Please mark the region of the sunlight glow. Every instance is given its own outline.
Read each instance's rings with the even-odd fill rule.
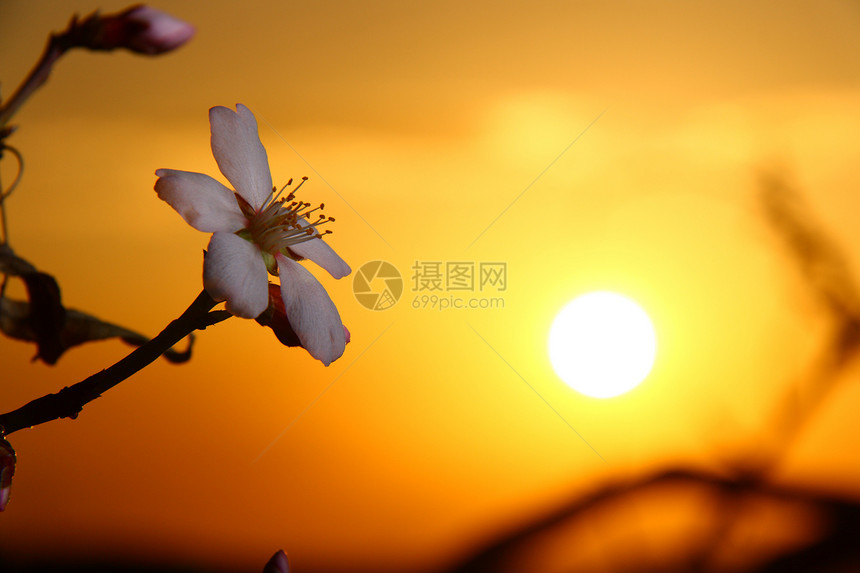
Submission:
[[[596,398],[610,398],[627,392],[642,382],[650,372],[656,356],[656,334],[650,319],[643,309],[627,297],[612,292],[598,291],[583,295],[568,303],[556,316],[549,333],[549,354],[554,371],[567,385],[581,393]]]

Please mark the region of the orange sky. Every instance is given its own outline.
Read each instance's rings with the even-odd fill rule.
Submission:
[[[368,260],[388,260],[403,273],[407,289],[395,308],[373,313],[354,300],[351,277],[337,282],[317,271],[353,335],[344,357],[326,369],[299,350],[287,349],[252,321],[232,319],[199,335],[192,362],[178,367],[159,361],[88,406],[76,421],[58,421],[11,435],[19,460],[11,504],[0,518],[0,553],[101,556],[120,554],[257,571],[276,548],[287,548],[297,570],[325,566],[429,572],[450,563],[498,528],[577,490],[670,464],[709,464],[756,449],[774,402],[806,367],[824,329],[797,275],[759,214],[755,184],[760,169],[782,168],[805,194],[818,218],[843,246],[860,244],[856,206],[860,89],[860,7],[847,1],[783,1],[777,10],[743,2],[339,2],[206,2],[175,1],[156,5],[196,25],[198,35],[183,49],[156,60],[124,54],[71,53],[60,62],[48,85],[16,116],[20,129],[9,141],[25,154],[26,176],[8,204],[11,243],[18,253],[59,279],[66,304],[154,335],[200,292],[201,251],[209,237],[190,228],[152,190],[155,169],[164,167],[218,174],[209,147],[207,108],[243,102],[257,115],[276,183],[308,174],[305,196],[337,219],[330,242],[355,270]],[[550,370],[545,340],[554,315],[571,297],[595,289],[617,290],[637,300],[654,318],[659,357],[652,375],[632,393],[603,402],[573,393]],[[502,310],[415,310],[410,270],[415,261],[505,262],[509,279]],[[850,406],[860,390],[850,379],[804,436],[784,475],[848,485],[860,477],[860,463],[850,455],[859,430]],[[33,347],[0,339],[2,411],[81,379],[125,356],[128,347],[109,341],[71,351],[54,367],[30,363]],[[41,52],[45,34],[97,6],[79,0],[0,4],[3,96],[11,92]],[[99,5],[106,13],[126,6],[110,0]],[[847,249],[850,261],[860,264],[860,249]]]

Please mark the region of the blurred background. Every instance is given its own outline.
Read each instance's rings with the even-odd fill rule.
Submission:
[[[153,336],[188,306],[201,289],[202,253],[209,236],[191,228],[151,190],[161,167],[220,175],[210,153],[207,109],[244,103],[256,114],[276,184],[307,174],[303,195],[337,219],[327,240],[355,269],[381,259],[399,269],[405,289],[389,310],[367,310],[353,295],[352,277],[337,281],[308,265],[332,296],[353,336],[343,357],[326,369],[300,349],[286,348],[253,321],[231,319],[199,334],[189,363],[156,362],[86,407],[78,419],[56,421],[9,436],[19,456],[10,505],[0,517],[0,565],[14,571],[40,566],[116,564],[207,571],[257,571],[279,547],[288,551],[294,571],[587,571],[756,568],[856,527],[860,475],[857,370],[852,364],[855,300],[849,269],[860,261],[857,193],[860,188],[860,3],[844,0],[749,3],[737,1],[355,2],[186,2],[153,4],[195,25],[198,34],[185,47],[159,58],[72,51],[16,117],[19,129],[8,141],[25,155],[25,177],[7,204],[10,243],[18,254],[58,279],[65,304]],[[656,367],[638,389],[604,401],[577,394],[554,375],[547,356],[547,334],[555,314],[576,295],[610,289],[635,299],[653,319],[659,340]],[[130,348],[114,340],[72,349],[53,367],[32,361],[34,345],[5,338],[0,341],[0,409],[4,412],[78,381],[126,356]],[[0,1],[0,81],[7,97],[41,54],[48,32],[63,30],[71,15],[122,10],[125,2]],[[426,308],[413,280],[416,262],[505,263],[507,288],[465,295],[503,300],[490,309]],[[4,185],[14,177],[14,161],[1,165]]]

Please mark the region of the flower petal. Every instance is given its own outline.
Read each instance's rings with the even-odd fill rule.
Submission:
[[[315,277],[301,265],[278,253],[276,257],[279,269],[281,292],[289,322],[302,342],[302,346],[314,357],[327,366],[343,354],[345,347],[345,339],[343,325],[337,309],[325,290]]]
[[[211,108],[209,113],[210,121],[212,151],[221,172],[230,182],[241,196],[256,209],[260,208],[272,192],[272,180],[266,152],[259,139],[257,123],[253,114],[243,105],[237,104],[238,113],[221,106]]]
[[[251,243],[232,233],[216,232],[211,238],[204,261],[204,289],[217,301],[226,301],[226,309],[234,315],[245,318],[255,318],[268,308],[268,285],[267,272],[259,249]]]
[[[158,169],[155,174],[159,177],[154,188],[160,198],[169,204],[195,229],[205,232],[214,232],[219,231],[234,232],[246,227],[247,221],[239,207],[233,192],[216,180],[204,174],[167,169]]]
[[[350,274],[351,270],[348,264],[326,243],[321,239],[313,239],[289,247],[290,250],[301,257],[309,259],[330,273],[336,279],[342,278]],[[310,224],[304,219],[299,219],[298,224],[302,227],[306,227]]]

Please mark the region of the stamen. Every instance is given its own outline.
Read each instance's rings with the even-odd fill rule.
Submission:
[[[285,189],[291,185],[293,180],[291,177],[286,184],[276,193],[276,186],[273,186],[271,198],[267,202],[267,206],[272,204],[276,202]],[[293,192],[291,192],[288,196],[287,200],[291,200],[289,199]]]
[[[334,218],[328,217],[320,211],[326,206],[322,204],[313,208],[311,203],[295,199],[296,193],[308,178],[304,176],[299,184],[284,197],[281,196],[293,182],[292,178],[279,190],[274,186],[271,195],[260,209],[254,212],[250,205],[240,205],[249,220],[248,227],[241,232],[247,233],[247,238],[257,244],[262,251],[270,253],[283,252],[292,245],[319,238],[327,234],[332,234],[331,230],[319,230],[319,226],[334,221]],[[317,213],[316,220],[311,220],[311,213]]]

